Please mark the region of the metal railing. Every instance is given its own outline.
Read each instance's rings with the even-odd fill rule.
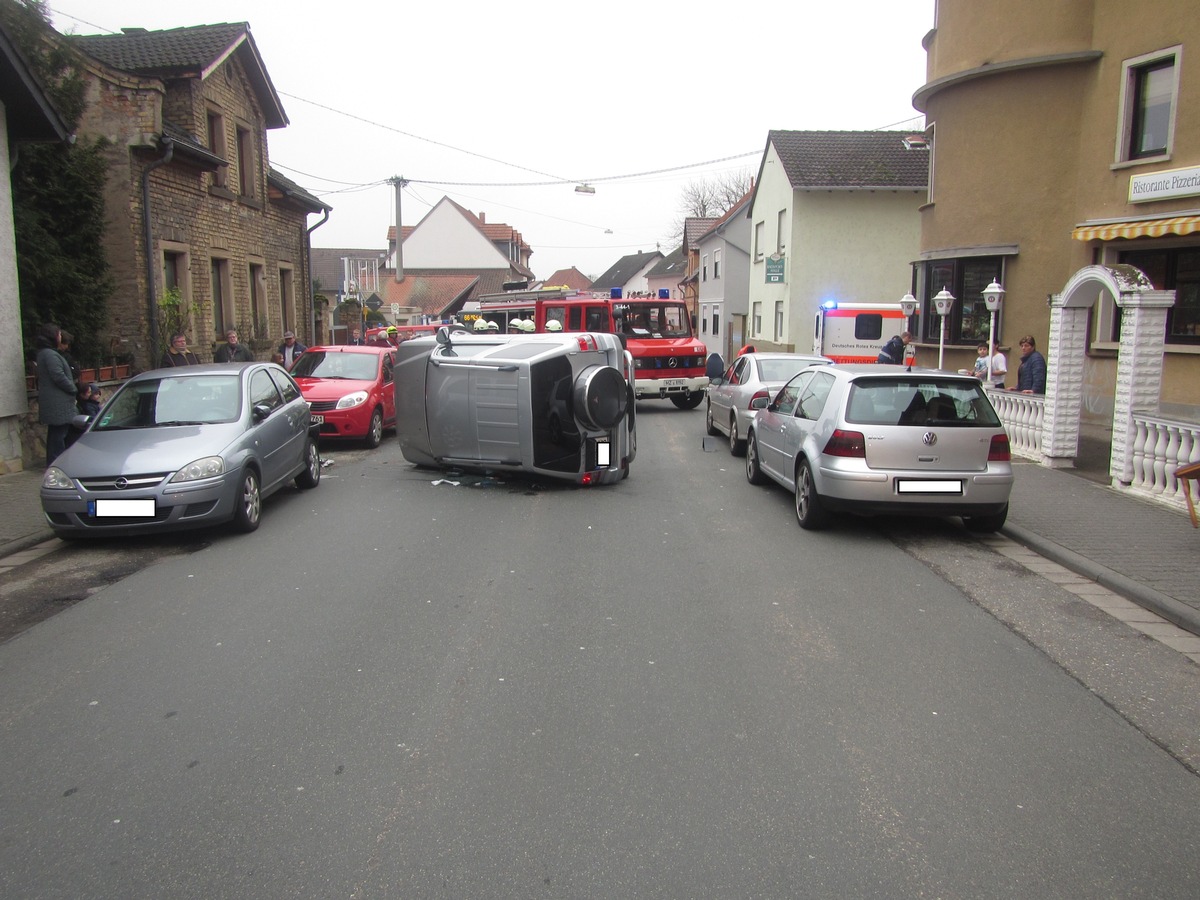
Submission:
[[[997,389],[986,388],[988,396],[1008,434],[1012,454],[1041,462],[1042,432],[1045,410],[1045,396],[1027,394]]]
[[[1186,509],[1186,492],[1189,488],[1189,482],[1175,478],[1176,469],[1200,461],[1200,424],[1170,419],[1135,411],[1132,415],[1134,427],[1132,450],[1133,477],[1128,489],[1142,493],[1151,498],[1182,510]]]

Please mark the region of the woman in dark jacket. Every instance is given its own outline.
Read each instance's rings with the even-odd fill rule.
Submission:
[[[43,324],[36,335],[39,421],[47,426],[46,449],[46,465],[50,466],[59,455],[63,452],[70,423],[78,413],[76,407],[76,385],[66,358],[59,351],[62,330],[54,324]]]

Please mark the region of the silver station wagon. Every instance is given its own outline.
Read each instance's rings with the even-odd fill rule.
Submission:
[[[848,365],[807,369],[790,380],[770,402],[760,400],[747,439],[746,473],[751,484],[764,484],[770,479],[794,492],[796,518],[805,530],[825,526],[831,513],[961,516],[969,530],[995,532],[1005,523],[1013,480],[1009,440],[978,379],[939,371],[880,365]]]
[[[636,453],[633,387],[633,360],[616,335],[603,333],[492,335],[453,333],[443,327],[435,337],[405,341],[398,347],[395,377],[397,432],[403,457],[414,464],[486,472],[523,472],[581,484],[607,484],[626,478]]]

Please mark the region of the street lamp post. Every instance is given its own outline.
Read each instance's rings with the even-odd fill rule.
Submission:
[[[901,309],[905,317],[905,327],[907,331],[911,326],[911,317],[916,313],[919,303],[915,297],[910,293],[906,293],[900,300]]]
[[[996,315],[1000,308],[1006,291],[994,278],[991,283],[981,292],[990,315],[988,355],[987,374],[987,386],[991,387],[993,383],[992,369],[995,352],[995,327]]]
[[[933,299],[937,313],[941,318],[939,343],[938,369],[943,369],[943,364],[945,333],[945,318],[951,311],[956,298],[944,287]]]

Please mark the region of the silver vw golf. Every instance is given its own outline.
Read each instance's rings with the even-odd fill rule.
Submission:
[[[204,365],[147,371],[125,382],[76,441],[45,471],[39,496],[48,522],[59,537],[98,537],[200,527],[232,521],[237,531],[251,531],[258,527],[263,499],[292,479],[299,488],[314,488],[320,480],[321,466],[307,402],[285,369],[270,362]]]
[[[817,529],[825,525],[831,513],[961,516],[969,530],[996,532],[1005,522],[1013,479],[1009,440],[978,379],[939,371],[880,365],[848,365],[807,369],[793,378],[770,401],[760,400],[747,439],[746,472],[752,485],[773,480],[794,492],[796,516],[802,528]]]

